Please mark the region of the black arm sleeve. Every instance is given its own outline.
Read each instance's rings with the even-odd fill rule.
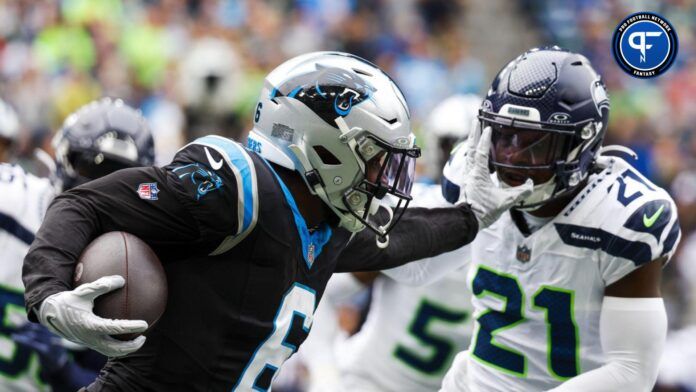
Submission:
[[[405,211],[402,218],[391,232],[389,236],[390,240],[387,248],[381,249],[376,245],[375,234],[371,231],[366,229],[356,234],[343,251],[339,257],[336,272],[368,271],[389,269],[409,262],[431,257],[454,250],[471,242],[478,232],[478,223],[468,205],[463,204],[458,206],[445,208],[410,208]]]
[[[23,280],[25,287],[25,302],[30,319],[36,321],[35,313],[31,311],[48,296],[58,292],[72,289],[72,278],[76,262],[85,247],[96,237],[109,231],[126,231],[140,238],[150,245],[164,263],[195,254],[208,254],[229,233],[236,229],[235,208],[236,203],[229,203],[228,197],[236,197],[236,187],[227,183],[229,192],[217,194],[201,201],[194,201],[186,184],[170,171],[162,168],[149,167],[122,170],[88,183],[59,195],[52,203],[24,261]],[[158,190],[155,197],[142,199],[138,192],[139,184],[155,183]],[[220,207],[228,209],[229,214],[220,214]],[[219,216],[231,216],[226,219]]]

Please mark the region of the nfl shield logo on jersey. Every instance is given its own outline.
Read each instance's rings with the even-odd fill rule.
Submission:
[[[531,257],[531,249],[527,247],[524,245],[518,245],[516,254],[516,258],[521,262],[525,263],[530,261]]]
[[[140,198],[146,200],[157,200],[158,198],[157,194],[159,193],[156,182],[151,183],[143,183],[139,184],[137,192]]]

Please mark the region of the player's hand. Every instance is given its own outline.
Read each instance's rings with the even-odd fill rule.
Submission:
[[[494,183],[489,172],[489,153],[491,145],[491,137],[492,131],[490,127],[486,127],[481,133],[476,129],[467,141],[467,149],[464,167],[464,182],[461,186],[462,190],[459,202],[469,204],[478,221],[480,230],[489,226],[497,220],[501,214],[531,194],[534,184],[530,178],[522,185],[515,187],[503,188]]]
[[[41,323],[51,331],[70,341],[82,344],[109,357],[119,357],[136,351],[145,343],[145,337],[141,336],[129,341],[120,341],[108,335],[115,335],[133,333],[143,333],[148,327],[147,322],[142,320],[116,320],[101,318],[93,313],[93,304],[96,297],[124,286],[125,282],[122,276],[115,275],[101,278],[91,283],[84,284],[71,291],[57,293],[46,298],[41,304],[38,317]]]

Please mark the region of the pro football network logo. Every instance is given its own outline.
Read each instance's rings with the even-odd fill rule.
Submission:
[[[655,13],[647,12],[640,12],[627,16],[617,27],[613,35],[612,44],[614,58],[622,69],[632,76],[639,78],[652,78],[664,73],[673,63],[676,57],[678,49],[678,41],[676,31],[670,22]]]
[[[140,198],[146,200],[158,200],[158,194],[159,192],[156,181],[152,183],[141,183],[138,187],[137,192]]]

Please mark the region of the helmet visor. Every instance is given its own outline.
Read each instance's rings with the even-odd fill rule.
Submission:
[[[549,168],[557,160],[562,149],[562,142],[557,134],[545,131],[537,131],[524,128],[514,128],[497,124],[492,124],[492,147],[491,156],[493,164],[501,164],[529,168]]]
[[[390,154],[390,158],[380,180],[382,186],[386,186],[389,190],[389,193],[406,196],[410,196],[411,191],[415,175],[415,158],[406,154]]]
[[[419,147],[405,148],[396,148],[374,138],[369,137],[360,141],[356,147],[356,153],[364,163],[365,171],[364,177],[353,186],[346,194],[343,201],[348,211],[367,227],[383,238],[388,234],[398,222],[411,199],[410,195],[415,175],[415,159],[421,155]],[[382,224],[371,221],[370,215],[376,211],[370,211],[374,201],[383,199],[387,194],[391,196],[389,204],[393,204],[392,214],[388,222]],[[356,192],[364,196],[364,202],[361,207],[353,207],[348,197],[356,196]]]
[[[362,183],[365,189],[378,199],[382,199],[387,193],[402,198],[409,198],[415,175],[415,160],[420,154],[419,148],[398,149],[371,138],[359,146],[357,152],[365,165],[365,177]]]

